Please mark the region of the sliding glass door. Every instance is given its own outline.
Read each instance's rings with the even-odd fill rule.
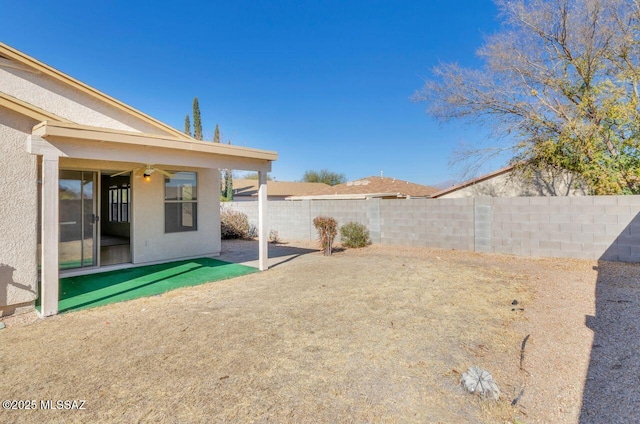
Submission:
[[[60,269],[65,269],[97,266],[97,237],[96,192],[97,173],[88,171],[73,171],[61,170],[60,175],[59,186],[60,242],[59,246],[60,262]]]

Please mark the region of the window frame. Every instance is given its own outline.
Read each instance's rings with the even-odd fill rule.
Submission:
[[[122,184],[117,184],[109,185],[108,190],[108,222],[113,223],[130,223],[130,207],[131,183],[124,183]],[[122,200],[126,197],[126,201]]]
[[[197,195],[198,187],[198,172],[194,171],[169,171],[175,178],[164,177],[164,230],[165,234],[169,234],[198,231],[198,215],[197,211],[198,201]],[[175,198],[168,195],[168,190],[172,188],[170,184],[173,179],[183,180],[191,182],[190,192],[189,196],[185,196],[185,184],[180,184],[179,190],[176,185],[177,192]],[[168,225],[169,214],[167,213],[169,205],[183,205],[179,209],[177,215],[179,222]],[[192,221],[192,225],[186,226],[182,225],[184,217],[188,215],[185,206],[191,204],[190,213]],[[175,177],[181,174],[192,174],[194,178],[190,180]],[[183,211],[180,213],[180,209]]]

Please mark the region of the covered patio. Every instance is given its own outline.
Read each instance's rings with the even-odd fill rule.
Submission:
[[[158,295],[180,288],[200,285],[237,277],[258,272],[259,263],[258,240],[223,240],[221,254],[217,258],[204,257],[150,265],[121,267],[117,266],[105,267],[104,271],[89,273],[77,270],[62,271],[60,280],[59,291],[58,313],[72,312],[140,298]],[[286,264],[304,255],[318,252],[317,242],[298,242],[294,245],[283,243],[269,246],[268,268],[271,268]],[[36,302],[36,309],[41,313],[41,303],[39,298]]]
[[[265,271],[268,267],[268,228],[266,224],[267,196],[266,175],[271,169],[271,161],[278,159],[275,152],[153,134],[130,132],[55,121],[44,121],[34,127],[31,135],[27,137],[27,152],[41,157],[41,276],[40,311],[42,316],[50,316],[62,311],[100,304],[102,300],[110,302],[126,293],[145,292],[134,283],[113,287],[102,279],[88,275],[67,280],[61,271],[60,254],[60,181],[61,169],[97,169],[97,175],[103,169],[123,171],[150,164],[166,169],[190,169],[202,177],[199,183],[202,196],[209,196],[208,200],[200,202],[203,231],[167,234],[156,228],[149,231],[149,226],[161,220],[166,211],[163,204],[164,179],[147,182],[147,175],[131,178],[133,206],[131,210],[131,267],[168,261],[220,254],[219,229],[219,211],[219,199],[209,193],[217,191],[218,176],[214,176],[221,169],[237,169],[257,172],[259,176],[258,268]],[[99,259],[82,273],[102,272]],[[94,281],[94,287],[88,289],[78,281]],[[162,284],[150,284],[146,287],[165,291]],[[207,244],[208,251],[193,249],[203,243]],[[126,274],[135,271],[128,269],[116,272]],[[123,279],[113,274],[111,280]],[[99,220],[91,217],[93,225]],[[64,297],[76,292],[71,298]]]
[[[194,259],[166,263],[122,269],[98,273],[60,278],[58,312],[62,313],[86,309],[138,298],[157,295],[179,288],[193,286],[240,276],[257,272],[257,268],[222,261],[211,258],[198,258]],[[41,310],[41,306],[38,301],[36,309]]]

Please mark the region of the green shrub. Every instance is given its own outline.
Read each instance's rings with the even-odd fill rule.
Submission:
[[[363,225],[359,223],[351,222],[346,224],[340,228],[341,242],[343,246],[350,248],[360,248],[365,246],[371,243],[368,229]]]
[[[241,212],[235,211],[228,209],[222,209],[220,214],[221,230],[221,239],[244,239],[249,238],[250,232],[250,227],[247,215]]]
[[[332,247],[333,241],[337,233],[337,221],[333,218],[324,216],[321,216],[314,218],[313,223],[315,227],[318,231],[319,236],[319,240],[323,250],[324,255],[330,256],[332,252]]]

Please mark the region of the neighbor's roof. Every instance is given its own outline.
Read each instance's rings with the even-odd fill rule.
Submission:
[[[285,199],[294,201],[299,200],[361,200],[375,198],[394,199],[401,198],[405,198],[406,196],[399,195],[398,193],[354,193],[350,194],[334,194],[322,195],[318,194],[314,195],[290,196]]]
[[[437,198],[450,193],[470,186],[506,173],[511,172],[515,167],[515,165],[511,165],[481,176],[450,187],[433,194],[431,197],[433,198]]]
[[[330,198],[351,199],[371,197],[429,197],[439,190],[436,188],[409,182],[390,177],[371,176],[371,177],[364,178],[333,186],[331,186],[329,192],[326,191],[309,193],[305,198],[330,199]],[[304,200],[302,199],[291,199],[294,200]]]
[[[3,66],[32,71],[46,75],[78,90],[94,98],[131,115],[153,126],[164,133],[168,135],[182,139],[192,140],[192,138],[180,131],[112,97],[84,83],[17,50],[5,44],[0,42],[0,62]],[[31,109],[31,113],[39,108],[28,108],[23,105],[18,105],[12,100],[5,98],[0,100],[0,105],[11,104],[15,107],[20,106],[21,110],[25,111]],[[65,122],[66,120],[49,116],[47,119]]]
[[[314,192],[321,192],[325,189],[328,193],[332,186],[322,183],[296,182],[280,181],[267,181],[267,190],[268,196],[290,196],[303,195]],[[233,178],[233,184],[234,196],[257,196],[258,190],[258,180],[254,179],[237,179]]]

